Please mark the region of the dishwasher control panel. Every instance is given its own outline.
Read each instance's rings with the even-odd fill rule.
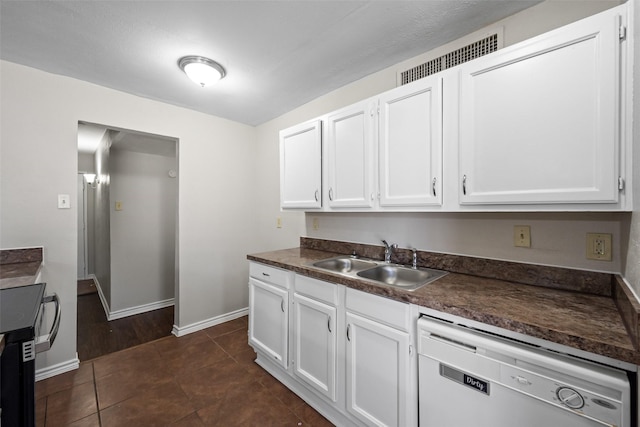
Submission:
[[[510,388],[586,416],[615,425],[618,419],[618,412],[621,407],[621,402],[613,399],[609,396],[605,396],[597,394],[577,385],[561,382],[543,375],[509,365],[505,364],[500,366],[501,382],[506,386]],[[593,387],[597,389],[598,385],[594,384]]]

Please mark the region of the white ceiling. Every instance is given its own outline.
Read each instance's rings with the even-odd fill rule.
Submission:
[[[535,4],[541,0],[323,1],[18,1],[0,0],[0,59],[67,76],[251,125],[261,124],[337,88],[474,31]],[[190,81],[177,67],[178,60],[185,55],[200,55],[215,59],[227,69],[227,76],[214,87],[200,88]]]

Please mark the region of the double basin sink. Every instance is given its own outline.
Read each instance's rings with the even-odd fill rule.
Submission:
[[[382,284],[400,288],[407,290],[415,290],[444,276],[448,272],[433,269],[421,268],[414,268],[372,260],[366,260],[343,255],[315,262],[311,264],[314,267],[331,272],[369,280],[378,284]]]

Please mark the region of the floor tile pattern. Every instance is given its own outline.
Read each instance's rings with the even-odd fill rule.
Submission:
[[[86,427],[144,426],[332,426],[328,421],[260,367],[254,363],[255,353],[247,343],[247,318],[243,317],[182,337],[170,336],[81,363],[77,370],[36,383],[36,409],[37,427],[81,426]]]

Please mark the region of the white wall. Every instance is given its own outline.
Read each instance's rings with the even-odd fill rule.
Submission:
[[[78,153],[78,172],[95,173],[94,154],[90,153]]]
[[[98,283],[100,291],[108,310],[111,304],[111,279],[110,226],[110,158],[111,136],[110,132],[104,132],[95,153],[96,188],[91,190],[94,196],[94,217],[92,235],[93,239],[89,239],[89,251],[94,261],[94,274]]]
[[[405,248],[414,247],[429,251],[556,266],[561,266],[598,271],[621,272],[621,239],[624,220],[629,214],[595,213],[408,213],[380,214],[330,213],[310,214],[306,218],[306,236],[382,245],[381,238]],[[612,233],[614,245],[612,262],[594,261],[585,259],[585,240],[587,232]],[[513,247],[514,225],[531,225],[532,248]],[[315,217],[318,221],[319,229],[313,231],[312,222]]]
[[[57,292],[62,299],[63,314],[60,332],[52,350],[38,355],[37,366],[41,368],[71,362],[76,356],[76,273],[77,253],[76,205],[68,210],[57,210],[57,194],[75,194],[78,165],[77,146],[77,128],[80,121],[178,138],[179,200],[179,263],[177,300],[179,305],[176,322],[178,326],[185,326],[246,307],[248,298],[246,253],[255,247],[256,228],[254,218],[255,173],[247,159],[253,158],[256,136],[254,128],[226,120],[130,95],[69,78],[2,61],[0,65],[0,84],[2,91],[0,102],[0,188],[2,195],[0,210],[0,247],[44,246],[44,278],[48,283],[48,292]]]
[[[255,165],[262,179],[258,183],[261,197],[260,240],[265,250],[297,246],[300,235],[322,238],[380,244],[381,237],[393,241],[404,247],[415,246],[424,250],[603,271],[620,272],[626,259],[628,226],[630,214],[626,213],[527,213],[467,213],[453,214],[431,213],[308,213],[280,212],[278,202],[279,187],[278,162],[278,131],[282,129],[396,87],[396,73],[442,54],[461,43],[454,42],[369,76],[321,97],[259,127],[259,153],[264,162]],[[518,42],[617,5],[620,1],[567,2],[547,1],[475,33],[483,36],[494,28],[503,27],[505,46]],[[614,234],[613,262],[591,261],[585,259],[585,232],[602,232]],[[513,243],[513,225],[531,224],[532,248],[514,248]],[[312,218],[319,219],[320,230],[312,230]],[[280,215],[283,219],[283,229],[276,229],[276,219]]]
[[[156,303],[174,298],[175,278],[175,266],[177,195],[177,179],[168,176],[168,171],[176,168],[177,158],[115,149],[112,147],[110,159],[111,181],[110,191],[111,245],[111,311],[129,309],[143,305]],[[120,202],[122,209],[115,211],[115,202]]]

